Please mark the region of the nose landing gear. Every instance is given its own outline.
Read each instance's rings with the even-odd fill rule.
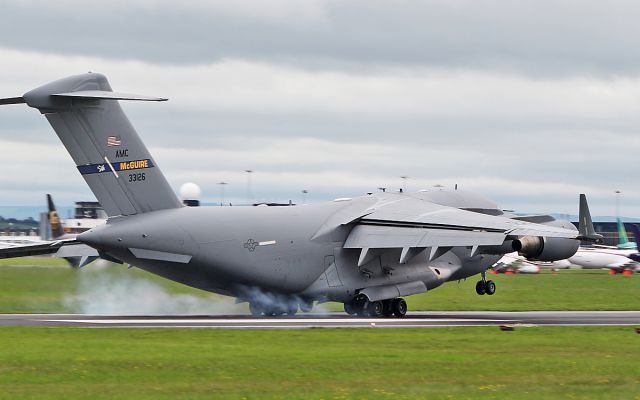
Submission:
[[[486,272],[481,272],[482,280],[478,281],[476,285],[476,291],[478,295],[485,295],[483,294],[491,295],[495,294],[496,290],[496,283],[491,280],[486,281]]]

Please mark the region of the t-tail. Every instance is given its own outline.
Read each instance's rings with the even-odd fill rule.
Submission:
[[[0,105],[24,103],[39,110],[48,120],[76,164],[78,169],[109,217],[121,215],[130,215],[178,207],[182,205],[121,108],[118,100],[165,101],[166,99],[113,92],[105,76],[97,73],[87,73],[66,78],[52,82],[30,91],[20,97],[0,99]]]

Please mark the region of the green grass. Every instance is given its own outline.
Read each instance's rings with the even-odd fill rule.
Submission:
[[[4,344],[0,356],[0,398],[94,398],[172,399],[177,398],[320,398],[459,399],[493,398],[508,399],[582,398],[603,399],[640,399],[640,337],[630,328],[524,328],[504,333],[495,328],[433,329],[384,329],[336,330],[318,329],[285,331],[263,330],[255,331],[146,329],[0,328],[0,343]]]
[[[518,328],[513,332],[502,332],[494,327],[420,329],[355,329],[262,330],[158,329],[0,328],[0,399],[40,398],[63,399],[85,398],[104,399],[134,398],[139,399],[209,398],[412,399],[417,398],[452,399],[547,399],[640,399],[640,336],[630,327],[546,328]],[[640,303],[640,276],[610,276],[604,271],[562,271],[557,274],[490,276],[499,284],[496,296],[477,296],[474,291],[475,279],[447,284],[432,292],[407,298],[412,310],[637,310]],[[72,270],[57,260],[37,258],[0,263],[0,312],[76,312],[65,300],[88,288],[89,293],[101,291],[100,278],[108,283],[126,280],[149,283],[168,294],[170,302],[185,295],[214,299],[218,297],[125,266],[115,265]],[[332,303],[329,308],[339,310],[342,305]],[[87,281],[95,284],[87,288]]]
[[[557,273],[545,271],[539,274],[489,275],[487,279],[493,279],[497,284],[497,293],[492,296],[478,296],[475,292],[475,285],[479,277],[470,278],[465,282],[453,282],[447,283],[430,293],[408,297],[410,308],[417,310],[480,310],[503,311],[552,310],[640,310],[640,275],[625,276],[619,275],[611,276],[604,270],[564,270]]]
[[[498,292],[493,296],[477,296],[474,289],[477,278],[472,278],[465,281],[448,283],[428,293],[406,297],[411,310],[485,310],[508,311],[545,310],[638,310],[640,306],[640,274],[629,276],[611,276],[602,270],[563,270],[556,274],[545,272],[535,275],[488,275],[497,282]],[[90,294],[94,290],[99,290],[102,284],[97,277],[104,277],[111,282],[133,278],[150,282],[170,295],[187,295],[214,300],[220,297],[158,277],[135,268],[129,269],[121,265],[111,265],[105,269],[90,265],[81,270],[74,270],[65,266],[64,261],[45,258],[25,258],[10,260],[1,260],[0,275],[0,313],[59,312],[75,312],[80,311],[68,302],[82,290]],[[343,305],[334,303],[323,306],[326,310],[341,311]],[[39,265],[43,267],[12,267],[8,265]]]
[[[52,267],[68,267],[69,265],[64,259],[47,257],[21,257],[23,258],[18,258],[0,259],[0,267],[9,266],[29,266]]]

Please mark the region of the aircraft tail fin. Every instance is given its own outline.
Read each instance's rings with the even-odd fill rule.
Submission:
[[[579,219],[579,235],[578,239],[583,240],[595,242],[602,239],[602,235],[596,233],[593,225],[591,216],[587,201],[585,194],[580,194]]]
[[[121,108],[118,100],[166,101],[162,98],[125,94],[113,92],[105,76],[100,74],[89,73],[69,77],[46,84],[16,98],[0,99],[0,104],[15,104],[24,103],[39,110],[47,119],[76,164],[79,171],[106,212],[108,216],[129,215],[171,208],[178,208],[182,205]]]
[[[49,224],[51,228],[51,234],[53,239],[55,239],[64,236],[64,230],[60,219],[50,194],[47,194],[48,215],[49,219]]]
[[[634,236],[634,241],[636,244],[640,242],[640,226],[637,224],[631,224],[631,230]],[[638,250],[640,251],[640,247]]]
[[[616,219],[617,224],[618,236],[618,244],[621,245],[625,245],[629,242],[625,227],[622,221],[618,216]]]

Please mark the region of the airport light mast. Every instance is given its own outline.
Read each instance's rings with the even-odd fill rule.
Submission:
[[[229,183],[222,181],[217,183],[220,187],[220,205],[223,206],[224,206],[224,187]]]
[[[252,184],[251,180],[251,176],[254,171],[249,169],[243,171],[246,173],[247,173],[247,201],[248,205],[251,205],[252,203],[252,197],[251,184]]]
[[[406,192],[407,190],[407,182],[408,176],[404,175],[399,177],[402,179],[401,191],[403,192]]]

